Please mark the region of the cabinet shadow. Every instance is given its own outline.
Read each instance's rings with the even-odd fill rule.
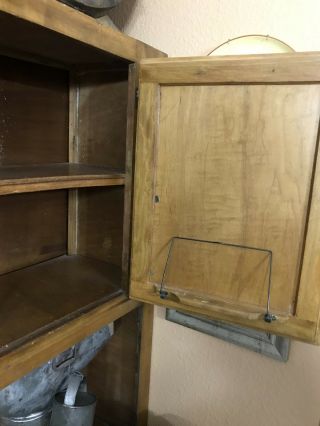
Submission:
[[[113,21],[120,30],[123,30],[127,22],[129,22],[130,18],[134,11],[136,6],[136,0],[122,0],[122,2],[117,6],[109,11],[108,14]]]
[[[187,420],[179,416],[178,416],[171,414],[166,414],[159,416],[151,412],[149,412],[148,419],[148,426],[195,426]]]

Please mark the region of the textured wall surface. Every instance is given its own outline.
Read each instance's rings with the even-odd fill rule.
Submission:
[[[153,413],[148,426],[318,426],[320,417],[320,348],[296,342],[292,344],[289,362],[285,364],[263,357],[243,349],[166,321],[163,309],[157,308],[154,329],[150,408]],[[215,47],[230,38],[249,33],[268,34],[281,39],[297,50],[320,50],[320,0],[127,0],[123,0],[123,4],[112,12],[113,19],[125,32],[166,52],[171,56],[205,55]]]
[[[150,406],[152,413],[148,426],[318,426],[320,417],[320,348],[297,342],[292,344],[288,363],[282,363],[262,356],[231,344],[169,322],[164,319],[164,309],[157,308],[155,317]]]
[[[115,21],[125,32],[154,46],[173,56],[205,55],[216,46],[231,38],[246,34],[268,34],[281,39],[291,45],[297,50],[320,50],[320,27],[319,23],[320,9],[320,0],[314,0],[123,0],[122,5],[115,9],[111,14]]]

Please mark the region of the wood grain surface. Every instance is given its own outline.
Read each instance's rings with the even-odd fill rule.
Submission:
[[[69,321],[65,324],[58,326],[53,330],[38,337],[34,338],[28,342],[9,352],[0,356],[0,388],[2,388],[28,373],[93,333],[109,323],[125,315],[138,307],[140,303],[127,299],[126,295],[120,295],[115,297],[109,301],[103,303],[99,306]]]
[[[319,69],[320,59],[320,52],[302,52],[300,53],[291,53],[252,55],[240,55],[208,57],[164,58],[146,59],[141,62],[141,79],[145,82],[153,82],[163,84],[205,84],[264,83],[268,82],[273,83],[288,83],[307,82],[311,83],[320,81],[320,73]]]
[[[56,191],[4,196],[0,197],[0,274],[6,273],[62,255],[66,253],[67,227],[67,192],[63,191]]]
[[[93,361],[88,366],[87,371],[88,385],[98,398],[96,412],[96,416],[103,420],[108,424],[116,426],[130,426],[136,424],[137,398],[137,393],[138,383],[137,379],[139,360],[139,345],[140,337],[139,310],[135,310],[116,321],[114,325],[115,331],[114,335]]]
[[[0,297],[1,301],[0,316],[1,327],[0,332],[0,353],[13,348],[19,343],[60,324],[65,321],[121,293],[120,287],[121,279],[121,269],[113,265],[95,260],[79,256],[63,256],[21,270],[0,276]]]
[[[44,164],[68,161],[68,118],[69,114],[68,97],[68,73],[65,71],[12,59],[0,55],[0,165],[11,165]]]
[[[318,131],[320,111],[319,54],[315,53],[213,58],[179,58],[144,60],[141,65],[135,191],[131,296],[145,302],[156,303],[245,325],[267,330],[305,340],[315,342],[319,310],[317,273],[319,264],[313,250],[319,237],[317,224],[318,210],[316,197],[319,168],[316,164],[318,153]],[[193,243],[193,249],[185,244],[177,250],[165,284],[168,295],[167,300],[160,300],[159,291],[171,239],[176,236],[261,248],[272,251],[273,256],[270,307],[279,317],[270,327],[263,320],[263,314],[266,310],[268,259],[245,251],[204,247],[201,243]]]
[[[161,279],[167,254],[168,241],[175,235],[267,249],[273,251],[271,305],[274,310],[285,313],[291,312],[299,277],[299,271],[316,145],[320,110],[320,86],[289,85],[273,86],[256,85],[252,86],[178,87],[162,87],[159,134],[159,141],[156,147],[154,194],[159,196],[160,202],[154,205],[151,266],[153,274],[149,281],[158,283]],[[213,297],[220,297],[242,303],[265,307],[267,302],[268,259],[259,252],[216,245],[183,242],[179,245],[180,267],[176,261],[176,274],[180,274],[178,281],[171,277],[171,286]],[[189,263],[186,280],[182,279]]]
[[[55,163],[57,164],[21,166],[5,166],[0,168],[0,195],[61,189],[66,188],[94,187],[105,186],[124,185],[125,179],[125,175],[119,171],[109,169],[105,167],[91,166],[82,164],[62,163]]]
[[[0,37],[4,46],[12,50],[32,53],[34,56],[48,58],[69,65],[82,63],[86,64],[93,63],[114,62],[120,58],[134,62],[146,57],[166,56],[165,54],[108,26],[104,25],[92,18],[55,0],[0,0]]]

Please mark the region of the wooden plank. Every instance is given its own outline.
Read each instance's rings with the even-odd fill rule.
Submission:
[[[142,317],[141,340],[140,346],[139,369],[139,382],[138,393],[137,416],[137,426],[148,426],[149,399],[151,364],[152,347],[153,329],[154,309],[153,305],[147,304],[143,304]]]
[[[62,255],[66,253],[67,223],[67,195],[65,191],[46,192],[14,195],[0,197],[0,231],[1,239],[0,262],[0,275],[12,271]]]
[[[74,163],[78,163],[79,159],[78,157],[79,139],[78,131],[79,123],[78,106],[79,108],[79,84],[76,73],[71,72],[69,75],[69,162]],[[78,191],[75,189],[68,191],[68,254],[73,255],[77,254],[78,240]]]
[[[127,122],[126,151],[126,175],[125,182],[124,205],[123,241],[122,263],[123,271],[123,288],[129,293],[130,254],[131,248],[132,223],[131,220],[132,219],[133,189],[133,170],[135,146],[137,109],[137,100],[136,96],[138,87],[138,80],[137,82],[138,75],[136,65],[132,64],[129,68],[128,91]]]
[[[307,320],[317,320],[318,324],[317,337],[319,338],[320,294],[319,278],[320,268],[320,198],[319,200],[320,181],[319,152],[316,153],[315,160],[314,181],[312,191],[310,194],[310,202],[311,202],[305,241],[304,255],[302,261],[301,275],[297,297],[296,317]],[[319,129],[318,134],[318,145],[319,143]]]
[[[0,276],[0,298],[1,302],[0,315],[0,353],[9,350],[36,335],[76,316],[121,293],[120,285],[121,281],[121,268],[110,264],[79,256],[62,256],[45,262],[7,274]]]
[[[86,373],[89,388],[97,397],[96,417],[104,420],[105,424],[109,424],[115,426],[135,426],[136,414],[137,388],[138,355],[139,335],[140,331],[139,324],[139,309],[131,312],[117,320],[114,324],[115,331],[113,336],[90,364],[88,365]]]
[[[179,58],[149,59],[141,61],[141,68],[140,79],[144,82],[164,84],[210,84],[251,83],[320,82],[320,52],[304,52],[302,53],[274,54],[262,55],[243,55],[235,56]]]
[[[160,91],[158,85],[151,83],[146,83],[140,86],[140,92],[138,116],[136,157],[135,168],[135,186],[134,195],[133,228],[132,253],[130,295],[133,294],[135,282],[140,281],[147,282],[148,280],[151,255],[150,251],[145,247],[150,242],[152,225],[152,217],[154,206],[153,199],[154,159],[154,151],[155,141],[157,137],[159,104],[160,100]]]
[[[246,311],[237,304],[228,303],[224,302],[204,303],[200,300],[191,296],[185,296],[181,298],[179,294],[169,293],[168,299],[162,300],[157,290],[142,282],[131,282],[131,290],[130,297],[135,300],[171,308],[184,312],[205,316],[238,325],[268,332],[279,335],[287,336],[292,338],[310,343],[317,343],[316,332],[318,322],[301,319],[290,315],[278,315],[277,320],[271,323],[264,322],[264,314],[258,312]]]
[[[78,190],[74,189],[68,191],[68,234],[67,255],[76,255],[78,251]]]
[[[0,167],[0,195],[53,190],[67,188],[93,187],[104,186],[124,185],[125,179],[125,174],[118,171],[107,169],[109,168],[82,164],[62,163],[55,164],[22,166],[6,166]]]
[[[32,49],[32,43],[36,46],[40,46],[40,50],[44,55],[48,56],[57,54],[57,50],[48,49],[48,44],[44,43],[54,37],[56,41],[59,37],[65,40],[65,45],[61,44],[62,52],[66,52],[66,44],[70,38],[74,41],[73,48],[69,45],[69,56],[74,57],[73,50],[77,50],[77,46],[82,43],[86,48],[80,50],[82,57],[82,61],[89,63],[90,59],[103,62],[103,55],[100,53],[109,53],[118,57],[124,58],[130,61],[138,61],[145,57],[165,56],[163,53],[114,29],[101,24],[94,19],[55,0],[10,0],[0,0],[0,10],[5,20],[2,24],[2,38],[6,43],[10,45],[10,37],[15,41],[15,47],[25,51],[26,44],[22,44],[22,37],[16,34],[20,24],[25,22],[30,25],[24,28],[24,33],[20,30],[20,34],[25,34],[29,42],[27,45]],[[43,32],[37,34],[33,28],[39,26]],[[13,18],[17,18],[22,21],[16,22],[12,26]],[[45,30],[49,30],[54,33],[50,37]],[[96,52],[92,53],[90,47],[95,49]],[[4,27],[8,30],[4,33]],[[47,53],[45,50],[45,44],[47,47]],[[10,25],[5,27],[6,22]],[[34,40],[31,39],[34,33]],[[86,52],[89,53],[86,59]],[[67,58],[65,54],[63,59]]]
[[[137,308],[140,304],[136,301],[128,300],[126,296],[122,295],[115,298],[90,311],[55,329],[48,333],[44,334],[37,338],[4,355],[0,356],[0,388],[3,388],[38,367],[52,358],[88,336],[98,330],[105,325],[121,317],[127,313]]]

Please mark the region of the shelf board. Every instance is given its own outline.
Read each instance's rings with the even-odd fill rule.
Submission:
[[[1,389],[39,367],[51,359],[109,323],[118,319],[140,306],[140,302],[129,300],[126,295],[122,294],[75,318],[54,329],[31,340],[10,351],[0,354],[0,389]]]
[[[13,272],[0,276],[0,354],[12,349],[46,331],[50,330],[111,299],[124,293],[120,288],[122,272],[120,267],[90,258],[79,256],[62,256],[57,258]]]
[[[73,188],[107,186],[124,185],[125,181],[125,174],[102,166],[95,166],[83,164],[67,163],[56,163],[54,164],[36,165],[0,166],[0,195],[16,194],[21,193]]]

